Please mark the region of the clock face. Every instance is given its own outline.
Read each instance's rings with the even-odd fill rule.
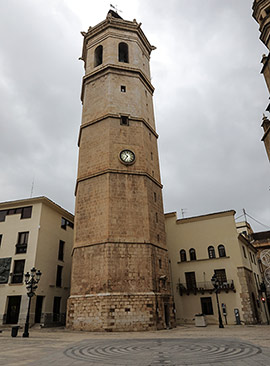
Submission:
[[[130,150],[129,150],[125,149],[127,150],[122,150],[120,153],[120,159],[123,163],[127,164],[131,164],[134,163],[135,159],[135,153]]]

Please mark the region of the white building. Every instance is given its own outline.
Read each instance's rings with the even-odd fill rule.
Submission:
[[[31,305],[30,316],[30,324],[36,323],[51,324],[63,323],[65,320],[66,302],[69,295],[70,283],[71,253],[73,242],[73,215],[45,197],[33,198],[0,203],[0,324],[24,324],[26,317],[28,302],[26,287],[24,281],[24,274],[34,267],[43,273]]]

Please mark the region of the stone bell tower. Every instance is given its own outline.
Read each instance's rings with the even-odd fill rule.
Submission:
[[[124,20],[116,13],[110,10],[106,19],[83,34],[84,39],[82,56],[85,66],[85,74],[82,85],[82,97],[83,109],[79,140],[79,157],[76,193],[75,226],[71,287],[71,293],[68,303],[68,313],[67,326],[73,329],[96,331],[123,331],[161,329],[173,325],[174,321],[167,249],[165,239],[165,228],[159,165],[152,96],[154,91],[150,78],[149,60],[151,51],[155,49],[149,42],[137,22]]]

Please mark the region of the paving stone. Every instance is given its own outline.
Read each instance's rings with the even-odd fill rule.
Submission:
[[[115,365],[120,366],[133,366],[191,366],[257,366],[270,364],[270,358],[269,327],[253,327],[227,327],[224,332],[214,327],[208,327],[202,330],[186,327],[179,328],[171,331],[130,333],[116,333],[110,334],[58,331],[30,331],[30,338],[25,339],[21,337],[11,338],[9,333],[5,332],[0,336],[0,365],[11,366],[107,366]],[[242,336],[237,338],[237,334]]]

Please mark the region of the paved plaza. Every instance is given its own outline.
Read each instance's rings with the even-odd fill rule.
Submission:
[[[154,332],[114,333],[99,333],[73,332],[58,328],[52,329],[30,329],[30,338],[22,338],[22,329],[16,338],[12,338],[10,329],[4,329],[0,336],[0,365],[15,366],[43,366],[48,365],[63,366],[94,366],[109,365],[149,366],[212,365],[234,366],[265,365],[270,365],[270,326],[228,326],[222,330],[215,326],[209,326],[205,328],[197,328],[193,326],[182,326],[175,329]]]

